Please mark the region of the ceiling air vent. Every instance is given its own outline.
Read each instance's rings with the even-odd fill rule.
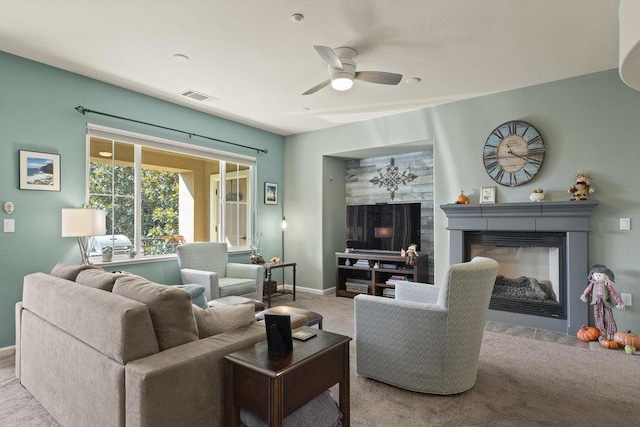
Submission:
[[[210,102],[216,100],[217,100],[217,98],[192,90],[188,90],[182,93],[181,94],[181,95],[191,99],[203,102]]]

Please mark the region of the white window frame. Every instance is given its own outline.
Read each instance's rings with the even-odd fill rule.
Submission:
[[[219,161],[223,164],[229,162],[250,166],[249,178],[252,189],[252,194],[249,212],[250,217],[249,222],[251,226],[247,246],[228,247],[230,252],[243,252],[250,251],[255,231],[255,215],[257,210],[256,185],[256,166],[257,162],[255,157],[232,153],[214,149],[123,130],[90,123],[87,123],[86,148],[85,201],[89,202],[90,147],[92,137],[133,144],[135,152],[135,178],[136,182],[135,191],[135,248],[141,248],[141,206],[140,202],[141,192],[139,183],[141,178],[141,158],[140,154],[142,146],[172,152]],[[126,262],[137,262],[167,257],[175,258],[175,254],[138,257],[134,259],[126,259]],[[224,221],[220,224],[215,224],[218,228],[218,242],[226,235],[224,228]],[[220,212],[224,212],[224,197],[220,197],[217,208]],[[221,168],[221,173],[218,177],[223,176],[226,172]]]

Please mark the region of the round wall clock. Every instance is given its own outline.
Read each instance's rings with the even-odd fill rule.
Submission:
[[[493,130],[485,142],[483,154],[484,167],[491,178],[499,184],[513,187],[522,185],[532,180],[540,170],[545,156],[545,148],[544,143],[538,131],[530,123],[515,120],[504,123]]]

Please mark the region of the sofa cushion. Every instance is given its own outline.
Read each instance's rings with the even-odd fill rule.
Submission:
[[[82,271],[90,269],[95,269],[103,271],[100,267],[92,265],[81,265],[73,263],[57,263],[53,268],[50,275],[60,278],[72,281],[76,281],[78,274]]]
[[[220,277],[219,280],[220,297],[223,297],[233,295],[244,295],[257,292],[255,279],[235,278],[224,277]]]
[[[201,339],[235,329],[236,328],[249,325],[255,321],[255,308],[253,304],[244,304],[212,307],[212,308],[203,309],[194,304],[193,311],[198,328],[198,332]]]
[[[94,288],[111,292],[117,278],[124,276],[126,274],[120,273],[112,273],[99,269],[87,269],[80,272],[77,276],[76,283]]]
[[[146,304],[149,310],[158,342],[161,351],[193,341],[198,340],[198,332],[192,309],[191,296],[187,291],[174,286],[160,285],[138,276],[126,275],[116,279],[112,292],[140,302]]]

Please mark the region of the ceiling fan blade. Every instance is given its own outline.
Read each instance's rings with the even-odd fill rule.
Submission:
[[[396,85],[402,80],[402,75],[393,73],[376,71],[363,71],[355,73],[355,79],[379,84]]]
[[[342,70],[343,68],[342,62],[340,60],[333,50],[329,47],[324,46],[314,45],[314,47],[319,54],[325,61],[329,65],[337,69]]]
[[[327,80],[313,87],[302,94],[303,95],[309,95],[314,93],[328,85],[329,85],[330,81],[331,80]]]

